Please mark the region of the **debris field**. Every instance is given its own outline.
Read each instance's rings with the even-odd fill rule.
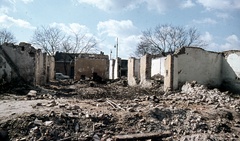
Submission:
[[[100,84],[90,81],[82,81],[76,82],[66,80],[52,82],[44,87],[30,88],[19,88],[18,91],[6,91],[1,95],[0,106],[0,140],[23,141],[83,141],[87,140],[92,141],[131,140],[155,140],[174,141],[178,140],[183,141],[240,141],[240,95],[227,92],[222,92],[217,89],[210,89],[195,82],[187,83],[178,91],[173,91],[163,92],[162,84],[155,83],[152,88],[130,87],[126,86],[126,82],[122,80],[104,84]],[[28,93],[24,94],[17,94],[21,90]]]

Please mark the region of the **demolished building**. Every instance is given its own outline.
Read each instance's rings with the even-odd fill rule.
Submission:
[[[185,47],[181,48],[173,54],[167,56],[165,64],[166,72],[164,80],[164,90],[174,90],[178,89],[187,81],[196,81],[201,84],[205,85],[211,88],[212,87],[223,89],[231,90],[233,92],[240,92],[240,51],[213,52],[204,50],[205,49],[194,47]]]
[[[152,85],[152,81],[151,81],[153,77],[158,76],[160,80],[165,74],[165,64],[164,66],[165,60],[166,57],[165,57],[161,55],[153,55],[147,54],[138,59],[133,57],[129,58],[128,63],[128,84],[131,86],[141,85],[143,87],[149,87]]]
[[[187,82],[196,81],[200,84],[206,85],[211,88],[219,88],[225,90],[229,90],[233,92],[240,93],[240,51],[236,50],[221,52],[217,52],[207,51],[201,48],[193,47],[182,47],[173,54],[169,55],[166,57],[157,57],[157,58],[152,55],[147,54],[139,59],[133,58],[129,58],[128,71],[128,85],[133,86],[140,85],[144,87],[150,87],[152,84],[152,78],[155,74],[159,74],[164,77],[164,91],[172,90],[176,90],[181,88],[181,86]]]
[[[118,79],[122,77],[127,77],[128,69],[128,60],[122,59],[118,57],[118,59],[110,59],[109,62],[109,79]]]
[[[96,77],[98,76],[102,78],[103,79],[108,79],[109,77],[109,59],[108,55],[100,54],[93,54],[81,53],[83,54],[79,54],[79,56],[75,58],[74,73],[74,79],[77,80],[88,78]]]
[[[46,53],[42,53],[40,49],[35,49],[35,48],[31,46],[31,44],[21,42],[19,45],[15,45],[10,43],[6,43],[0,46],[0,70],[1,84],[3,84],[21,80],[28,84],[35,85],[43,85],[50,80],[54,79],[54,58],[50,56],[49,57]]]
[[[70,53],[56,52],[55,57],[55,69],[57,73],[60,73],[70,76],[73,80],[74,76],[74,72],[75,58],[80,54],[78,53]]]

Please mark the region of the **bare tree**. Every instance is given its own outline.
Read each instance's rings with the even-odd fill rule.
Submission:
[[[183,27],[178,26],[174,26],[167,24],[163,25],[160,25],[156,26],[154,30],[150,29],[147,30],[142,32],[142,35],[140,43],[139,43],[135,52],[136,55],[139,56],[146,54],[161,54],[165,55],[167,53],[172,53],[178,48],[185,46],[193,46],[202,47],[206,45],[203,41],[200,40],[200,35],[195,28],[191,28],[187,29]]]
[[[12,35],[14,34],[9,31],[6,30],[8,29],[1,29],[0,32],[0,45],[2,45],[4,43],[16,43],[16,39],[14,35]]]
[[[96,39],[92,36],[87,36],[87,34],[79,32],[76,32],[72,31],[72,35],[71,35],[66,38],[65,39],[62,43],[62,49],[64,52],[75,53],[87,53],[92,49],[96,47],[97,43]]]
[[[64,36],[59,28],[51,27],[47,27],[41,26],[41,27],[36,29],[32,38],[32,43],[42,48],[48,54],[52,56],[54,56],[56,52],[56,51],[60,51],[62,43],[63,39],[64,41],[65,36]]]
[[[96,47],[97,43],[94,37],[92,36],[87,36],[87,34],[85,33],[79,32],[81,31],[77,32],[72,31],[72,34],[66,37],[62,43],[62,51],[68,53],[87,53],[92,49]],[[64,64],[64,66],[65,74],[69,73],[67,71],[67,58],[68,54],[63,54]]]

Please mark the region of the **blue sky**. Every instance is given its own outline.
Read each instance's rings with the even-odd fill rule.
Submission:
[[[0,28],[6,28],[14,34],[18,42],[29,42],[36,28],[42,26],[55,26],[60,28],[65,34],[69,34],[69,30],[81,31],[85,33],[89,36],[94,36],[99,41],[98,50],[108,54],[109,54],[111,49],[113,52],[112,56],[115,56],[115,51],[114,44],[116,44],[116,39],[118,36],[119,44],[119,56],[123,58],[127,58],[132,55],[136,47],[142,32],[147,29],[152,28],[159,24],[172,24],[173,26],[194,27],[200,32],[202,40],[206,41],[209,45],[205,47],[206,50],[221,51],[235,49],[240,50],[240,0],[0,0]]]

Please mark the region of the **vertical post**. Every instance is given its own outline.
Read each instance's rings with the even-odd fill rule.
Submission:
[[[112,50],[110,48],[110,61],[112,58]]]
[[[117,38],[116,51],[116,60],[118,60],[118,38]]]
[[[116,57],[114,69],[115,69],[115,73],[113,74],[117,75],[113,78],[115,79],[119,78],[120,75],[119,70],[120,69],[119,65],[118,52],[118,39],[117,37],[117,42],[115,46],[114,44],[114,48],[116,48]]]

